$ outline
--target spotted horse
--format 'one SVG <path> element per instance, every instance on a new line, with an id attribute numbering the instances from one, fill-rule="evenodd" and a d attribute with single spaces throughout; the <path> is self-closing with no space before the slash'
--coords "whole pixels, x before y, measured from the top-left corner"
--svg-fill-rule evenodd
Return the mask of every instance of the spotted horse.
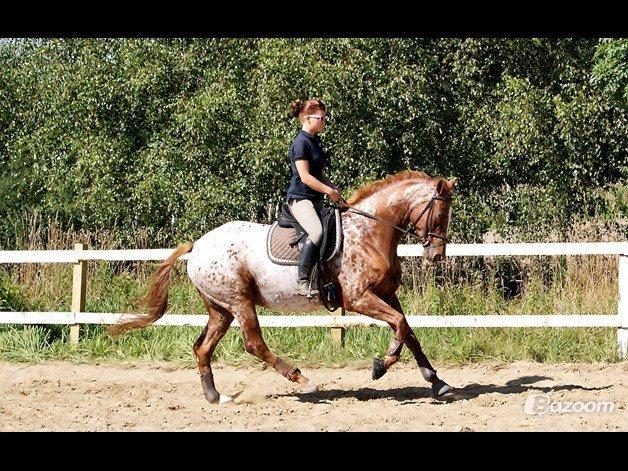
<path id="1" fill-rule="evenodd" d="M 334 257 L 327 262 L 329 272 L 340 288 L 340 301 L 345 310 L 355 312 L 386 322 L 395 333 L 383 359 L 374 359 L 372 377 L 378 380 L 397 361 L 405 343 L 414 356 L 424 379 L 431 384 L 432 394 L 436 397 L 444 394 L 452 388 L 438 377 L 406 319 L 396 293 L 401 281 L 401 265 L 396 251 L 404 232 L 397 229 L 407 227 L 421 236 L 425 258 L 434 263 L 444 259 L 455 179 L 434 178 L 418 171 L 404 171 L 370 183 L 355 191 L 347 202 L 352 210 L 344 212 L 341 219 L 343 239 L 342 247 Z M 167 308 L 170 274 L 177 259 L 188 252 L 187 274 L 199 293 L 209 315 L 208 323 L 193 347 L 198 363 L 202 387 L 206 398 L 211 403 L 229 402 L 231 398 L 216 391 L 211 365 L 212 354 L 234 319 L 239 323 L 246 351 L 268 364 L 289 380 L 299 384 L 303 394 L 318 391 L 317 385 L 290 362 L 271 351 L 264 341 L 256 312 L 256 305 L 286 312 L 309 312 L 322 309 L 321 299 L 297 295 L 297 266 L 273 263 L 268 257 L 266 244 L 269 225 L 234 220 L 210 231 L 197 240 L 180 246 L 159 266 L 143 302 L 147 309 L 146 313 L 126 316 L 108 329 L 112 335 L 119 335 L 132 328 L 141 328 L 153 323 L 163 316 Z"/>

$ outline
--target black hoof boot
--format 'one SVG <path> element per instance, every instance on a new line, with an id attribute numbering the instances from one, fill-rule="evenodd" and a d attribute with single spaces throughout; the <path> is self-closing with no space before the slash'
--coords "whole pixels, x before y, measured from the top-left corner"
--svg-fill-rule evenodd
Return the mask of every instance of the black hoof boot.
<path id="1" fill-rule="evenodd" d="M 373 358 L 372 380 L 376 380 L 380 378 L 385 374 L 387 370 L 386 369 L 383 361 L 377 358 Z"/>
<path id="2" fill-rule="evenodd" d="M 452 390 L 452 387 L 440 379 L 438 379 L 432 384 L 431 389 L 432 387 L 432 393 L 433 397 L 440 397 L 448 392 Z"/>
<path id="3" fill-rule="evenodd" d="M 220 402 L 220 394 L 216 390 L 214 385 L 213 374 L 201 374 L 201 380 L 203 391 L 207 401 L 212 404 L 216 404 Z"/>

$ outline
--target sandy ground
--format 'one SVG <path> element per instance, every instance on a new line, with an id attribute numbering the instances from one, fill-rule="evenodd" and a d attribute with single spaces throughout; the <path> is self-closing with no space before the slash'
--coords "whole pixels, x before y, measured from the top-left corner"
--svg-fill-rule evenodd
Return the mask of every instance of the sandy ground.
<path id="1" fill-rule="evenodd" d="M 410 365 L 397 365 L 377 382 L 370 379 L 370 369 L 340 368 L 303 369 L 304 374 L 319 384 L 321 391 L 310 395 L 301 395 L 295 386 L 272 370 L 261 367 L 238 368 L 214 365 L 216 385 L 221 393 L 236 396 L 234 402 L 224 405 L 210 405 L 204 400 L 197 371 L 168 364 L 126 367 L 55 362 L 31 365 L 0 362 L 0 431 L 72 430 L 93 431 L 119 430 L 148 431 L 171 430 L 204 431 L 422 431 L 567 430 L 628 431 L 626 404 L 628 397 L 628 362 L 616 364 L 543 364 L 520 362 L 509 364 L 476 364 L 465 366 L 439 368 L 439 375 L 457 389 L 444 400 L 434 400 L 417 367 Z M 553 411 L 532 415 L 524 413 L 524 405 L 530 396 L 547 394 Z M 608 407 L 597 401 L 612 401 L 613 412 L 558 412 L 559 401 L 566 407 Z M 536 399 L 537 408 L 543 407 L 543 399 Z"/>

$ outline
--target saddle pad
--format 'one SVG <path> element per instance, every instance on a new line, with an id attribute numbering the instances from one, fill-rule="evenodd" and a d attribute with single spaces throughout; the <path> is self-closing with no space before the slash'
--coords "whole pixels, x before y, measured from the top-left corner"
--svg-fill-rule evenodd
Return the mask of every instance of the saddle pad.
<path id="1" fill-rule="evenodd" d="M 292 265 L 297 266 L 299 263 L 299 252 L 298 244 L 291 248 L 289 244 L 297 234 L 294 228 L 284 228 L 278 225 L 276 220 L 271 226 L 268 232 L 267 239 L 267 254 L 272 262 L 281 265 Z M 334 234 L 329 234 L 332 244 L 333 249 L 324 261 L 329 261 L 338 253 L 342 240 L 342 225 L 339 211 L 336 208 L 334 217 L 336 222 L 335 227 Z"/>
<path id="2" fill-rule="evenodd" d="M 270 259 L 275 263 L 285 265 L 298 265 L 299 259 L 299 253 L 298 244 L 291 248 L 289 244 L 295 236 L 296 232 L 294 228 L 281 228 L 275 220 L 269 231 L 267 238 L 267 251 Z"/>

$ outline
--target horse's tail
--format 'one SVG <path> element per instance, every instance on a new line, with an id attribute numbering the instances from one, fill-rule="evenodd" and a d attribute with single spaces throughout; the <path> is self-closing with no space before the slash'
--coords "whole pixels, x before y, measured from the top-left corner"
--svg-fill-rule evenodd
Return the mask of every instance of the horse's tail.
<path id="1" fill-rule="evenodd" d="M 118 336 L 130 329 L 144 327 L 153 323 L 162 317 L 167 308 L 168 292 L 171 271 L 175 262 L 178 258 L 192 250 L 194 242 L 190 242 L 179 247 L 174 251 L 170 257 L 159 265 L 148 292 L 140 301 L 139 304 L 148 308 L 148 313 L 137 315 L 134 318 L 109 326 L 108 330 L 111 335 Z"/>

